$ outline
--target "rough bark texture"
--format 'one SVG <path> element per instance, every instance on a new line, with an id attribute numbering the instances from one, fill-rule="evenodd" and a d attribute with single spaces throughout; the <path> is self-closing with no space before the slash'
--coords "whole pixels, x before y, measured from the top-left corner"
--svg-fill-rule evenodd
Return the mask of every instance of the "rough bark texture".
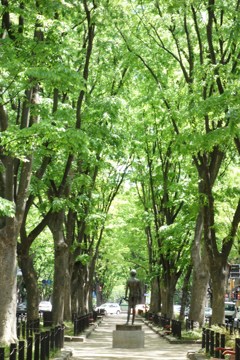
<path id="1" fill-rule="evenodd" d="M 192 289 L 192 294 L 191 298 L 189 318 L 192 320 L 199 322 L 200 326 L 204 323 L 204 310 L 206 299 L 206 295 L 210 276 L 209 271 L 209 267 L 208 260 L 202 237 L 203 235 L 203 217 L 201 211 L 197 218 L 195 229 L 194 241 L 192 245 L 191 254 L 193 266 Z M 198 301 L 195 300 L 198 299 Z"/>
<path id="2" fill-rule="evenodd" d="M 8 344 L 16 340 L 16 319 L 17 289 L 16 285 L 17 277 L 17 239 L 22 221 L 23 217 L 24 211 L 31 174 L 32 157 L 29 157 L 27 163 L 19 164 L 16 168 L 14 165 L 16 162 L 10 158 L 1 157 L 2 163 L 4 164 L 5 170 L 5 180 L 4 189 L 1 188 L 1 196 L 9 200 L 14 201 L 14 193 L 17 194 L 15 204 L 16 211 L 14 218 L 4 218 L 1 223 L 0 238 L 0 267 L 1 271 L 0 282 L 0 290 L 1 294 L 0 299 L 0 342 Z M 15 175 L 19 180 L 18 184 L 14 182 Z"/>
<path id="3" fill-rule="evenodd" d="M 183 287 L 182 288 L 181 307 L 179 319 L 180 321 L 184 321 L 185 317 L 185 311 L 187 304 L 188 306 L 188 301 L 190 293 L 190 280 L 192 272 L 192 265 L 189 265 L 189 266 L 184 277 Z"/>
<path id="4" fill-rule="evenodd" d="M 1 271 L 0 278 L 0 287 L 1 291 L 0 302 L 0 343 L 7 344 L 13 343 L 17 341 L 16 326 L 16 306 L 17 302 L 16 283 L 16 275 L 17 271 L 16 262 L 16 244 L 15 237 L 13 232 L 6 232 L 0 231 L 0 267 Z"/>
<path id="5" fill-rule="evenodd" d="M 153 278 L 151 282 L 151 293 L 150 308 L 151 312 L 156 313 L 160 312 L 161 308 L 161 297 L 160 284 L 160 280 L 158 276 L 157 276 Z"/>
<path id="6" fill-rule="evenodd" d="M 27 318 L 29 322 L 33 321 L 39 318 L 39 312 L 38 307 L 39 301 L 38 278 L 35 270 L 33 264 L 33 260 L 31 256 L 28 253 L 21 256 L 18 256 L 18 260 L 20 268 L 21 268 L 24 281 L 26 289 L 27 297 Z"/>
<path id="7" fill-rule="evenodd" d="M 228 273 L 227 273 L 226 269 L 223 265 L 222 267 L 222 262 L 220 258 L 218 262 L 217 260 L 212 266 L 211 274 L 212 284 L 212 295 L 214 300 L 212 306 L 213 313 L 212 314 L 212 324 L 225 324 L 224 305 L 226 286 L 226 282 Z"/>
<path id="8" fill-rule="evenodd" d="M 62 324 L 64 316 L 64 303 L 66 280 L 67 276 L 68 262 L 68 247 L 66 243 L 64 238 L 63 227 L 64 211 L 60 211 L 52 214 L 49 224 L 50 229 L 53 235 L 54 243 L 54 272 L 53 299 L 53 321 L 55 325 Z"/>
<path id="9" fill-rule="evenodd" d="M 176 288 L 177 279 L 178 277 L 176 275 L 172 274 L 168 273 L 170 274 L 165 274 L 164 278 L 161 283 L 161 293 L 162 305 L 162 309 L 161 313 L 168 318 L 172 319 L 174 315 L 173 312 L 173 307 L 174 295 Z"/>

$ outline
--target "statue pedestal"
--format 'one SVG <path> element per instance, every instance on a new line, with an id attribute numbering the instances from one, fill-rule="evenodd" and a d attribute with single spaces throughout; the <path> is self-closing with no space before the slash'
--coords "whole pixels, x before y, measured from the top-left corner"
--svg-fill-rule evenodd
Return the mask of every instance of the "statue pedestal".
<path id="1" fill-rule="evenodd" d="M 116 330 L 113 331 L 113 348 L 143 348 L 144 346 L 144 332 L 141 325 L 127 325 L 123 324 L 125 325 L 116 325 Z"/>

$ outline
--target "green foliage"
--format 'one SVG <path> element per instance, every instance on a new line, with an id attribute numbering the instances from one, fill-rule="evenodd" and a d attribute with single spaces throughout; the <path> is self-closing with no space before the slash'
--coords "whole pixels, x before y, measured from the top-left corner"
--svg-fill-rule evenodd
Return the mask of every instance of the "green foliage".
<path id="1" fill-rule="evenodd" d="M 15 207 L 13 203 L 1 197 L 0 198 L 0 216 L 2 217 L 6 216 L 7 217 L 14 217 L 15 211 Z"/>

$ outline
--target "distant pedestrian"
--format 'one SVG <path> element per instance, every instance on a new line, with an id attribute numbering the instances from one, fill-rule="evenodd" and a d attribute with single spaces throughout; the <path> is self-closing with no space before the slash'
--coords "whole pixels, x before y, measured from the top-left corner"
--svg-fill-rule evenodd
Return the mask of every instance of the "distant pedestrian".
<path id="1" fill-rule="evenodd" d="M 130 276 L 131 276 L 127 281 L 125 295 L 125 299 L 127 299 L 128 303 L 128 307 L 127 324 L 129 323 L 130 319 L 131 309 L 132 311 L 132 326 L 134 323 L 136 310 L 135 309 L 136 305 L 140 302 L 141 298 L 141 286 L 140 282 L 136 277 L 136 270 L 132 269 L 130 272 Z"/>

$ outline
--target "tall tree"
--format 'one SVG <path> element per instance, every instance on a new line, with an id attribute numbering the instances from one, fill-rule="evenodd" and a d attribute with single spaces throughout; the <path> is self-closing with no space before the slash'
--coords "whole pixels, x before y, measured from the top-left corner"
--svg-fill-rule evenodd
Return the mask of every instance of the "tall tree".
<path id="1" fill-rule="evenodd" d="M 15 14 L 10 12 L 10 4 L 6 1 L 2 1 L 2 20 L 1 37 L 3 57 L 1 63 L 4 80 L 1 85 L 0 121 L 2 138 L 1 147 L 1 197 L 5 203 L 11 203 L 13 209 L 11 213 L 5 210 L 1 219 L 0 242 L 0 252 L 1 274 L 0 286 L 2 294 L 0 302 L 0 342 L 9 343 L 16 340 L 16 254 L 17 240 L 22 222 L 31 176 L 34 148 L 32 135 L 34 126 L 39 120 L 37 109 L 39 102 L 39 80 L 35 77 L 29 76 L 28 69 L 35 64 L 36 47 L 41 46 L 42 33 L 38 19 L 38 9 L 32 12 L 31 29 L 26 35 L 25 28 L 25 19 L 22 14 L 25 3 L 15 4 Z"/>
<path id="2" fill-rule="evenodd" d="M 204 3 L 197 1 L 193 4 L 187 1 L 171 4 L 158 1 L 143 7 L 134 5 L 132 9 L 136 16 L 136 26 L 131 28 L 131 35 L 126 27 L 120 30 L 126 42 L 128 49 L 148 70 L 154 80 L 159 91 L 159 99 L 163 98 L 170 115 L 169 119 L 178 138 L 182 144 L 180 152 L 184 153 L 191 153 L 199 178 L 199 197 L 200 203 L 198 221 L 196 228 L 196 240 L 204 239 L 203 247 L 198 247 L 200 251 L 204 249 L 209 266 L 211 277 L 216 286 L 213 292 L 214 303 L 213 310 L 213 322 L 223 322 L 225 280 L 227 260 L 237 229 L 239 221 L 239 205 L 236 203 L 236 211 L 226 237 L 229 241 L 223 240 L 220 251 L 214 219 L 216 210 L 214 206 L 214 185 L 219 175 L 231 143 L 237 136 L 237 128 L 235 120 L 230 116 L 232 107 L 237 108 L 235 100 L 236 75 L 238 70 L 238 16 L 239 2 L 224 4 L 215 0 Z M 195 286 L 203 290 L 200 296 L 204 300 L 208 278 L 205 270 L 205 286 Z M 195 273 L 203 274 L 204 266 L 199 262 Z M 201 321 L 200 307 L 194 313 L 197 319 Z M 144 53 L 141 45 L 146 44 Z M 201 299 L 201 309 L 205 303 Z M 133 35 L 136 28 L 135 37 L 133 42 Z M 197 259 L 204 259 L 201 255 Z M 220 282 L 219 274 L 222 274 Z M 153 58 L 152 53 L 156 54 Z"/>

